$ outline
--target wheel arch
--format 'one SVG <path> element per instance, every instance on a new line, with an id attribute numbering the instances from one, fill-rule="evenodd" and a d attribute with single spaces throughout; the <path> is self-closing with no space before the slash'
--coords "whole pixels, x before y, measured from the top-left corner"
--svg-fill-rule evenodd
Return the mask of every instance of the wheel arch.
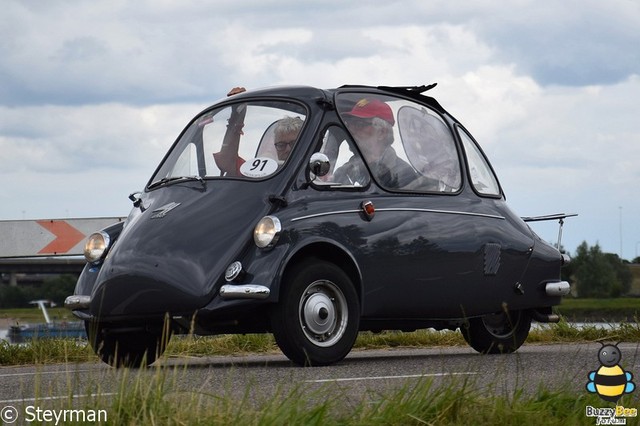
<path id="1" fill-rule="evenodd" d="M 283 269 L 282 278 L 279 285 L 284 285 L 288 274 L 294 266 L 301 263 L 307 259 L 314 258 L 332 263 L 341 268 L 347 275 L 354 285 L 360 304 L 362 311 L 362 275 L 357 263 L 353 256 L 343 247 L 332 242 L 324 241 L 315 241 L 300 248 L 289 257 Z"/>

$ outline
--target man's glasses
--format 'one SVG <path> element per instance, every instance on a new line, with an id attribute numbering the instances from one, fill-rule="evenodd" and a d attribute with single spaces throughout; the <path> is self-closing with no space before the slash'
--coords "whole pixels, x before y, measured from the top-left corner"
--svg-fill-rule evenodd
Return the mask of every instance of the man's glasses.
<path id="1" fill-rule="evenodd" d="M 296 141 L 295 139 L 293 140 L 287 141 L 283 141 L 275 142 L 274 145 L 276 149 L 276 150 L 281 152 L 286 150 L 287 148 L 291 149 L 295 143 Z"/>

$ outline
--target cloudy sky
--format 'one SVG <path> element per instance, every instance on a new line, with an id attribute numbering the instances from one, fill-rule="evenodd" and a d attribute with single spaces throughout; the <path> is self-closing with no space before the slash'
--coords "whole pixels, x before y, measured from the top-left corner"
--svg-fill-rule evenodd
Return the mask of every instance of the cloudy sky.
<path id="1" fill-rule="evenodd" d="M 252 88 L 284 84 L 302 84 L 328 88 L 349 84 L 390 85 L 439 84 L 431 93 L 472 132 L 490 158 L 514 211 L 525 216 L 564 212 L 580 213 L 565 224 L 563 243 L 571 253 L 583 241 L 632 260 L 640 249 L 640 1 L 632 0 L 511 1 L 477 0 L 466 2 L 436 0 L 347 2 L 334 0 L 312 1 L 264 0 L 239 1 L 153 0 L 63 1 L 3 0 L 0 26 L 0 220 L 112 216 L 126 216 L 131 206 L 126 195 L 143 187 L 162 156 L 191 117 L 220 98 L 234 85 Z M 556 240 L 557 225 L 533 225 L 545 240 Z"/>

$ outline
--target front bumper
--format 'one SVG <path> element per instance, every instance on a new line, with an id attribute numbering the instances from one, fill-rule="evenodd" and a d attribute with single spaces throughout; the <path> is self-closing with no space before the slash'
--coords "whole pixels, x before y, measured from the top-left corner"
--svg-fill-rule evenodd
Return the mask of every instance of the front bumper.
<path id="1" fill-rule="evenodd" d="M 266 286 L 254 284 L 246 284 L 240 285 L 226 284 L 221 287 L 219 291 L 219 297 L 225 300 L 238 299 L 256 299 L 260 300 L 268 298 L 270 294 L 270 289 Z M 91 302 L 91 296 L 85 295 L 74 295 L 66 297 L 64 304 L 65 308 L 73 311 L 89 309 Z"/>
<path id="2" fill-rule="evenodd" d="M 219 293 L 220 297 L 225 300 L 232 299 L 265 299 L 269 297 L 270 293 L 270 289 L 266 286 L 253 284 L 242 284 L 238 285 L 226 284 L 220 288 Z"/>
<path id="3" fill-rule="evenodd" d="M 81 310 L 88 309 L 90 305 L 91 301 L 91 297 L 84 295 L 73 295 L 66 298 L 64 303 L 64 307 L 70 310 Z"/>

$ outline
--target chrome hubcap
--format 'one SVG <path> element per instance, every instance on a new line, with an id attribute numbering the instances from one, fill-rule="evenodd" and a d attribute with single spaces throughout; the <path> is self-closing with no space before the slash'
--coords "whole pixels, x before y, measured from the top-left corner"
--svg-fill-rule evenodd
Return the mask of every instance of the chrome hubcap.
<path id="1" fill-rule="evenodd" d="M 485 327 L 489 333 L 496 337 L 503 338 L 512 336 L 514 330 L 517 326 L 519 319 L 519 315 L 509 315 L 503 312 L 504 313 L 493 314 L 487 315 L 482 319 Z"/>
<path id="2" fill-rule="evenodd" d="M 317 280 L 306 288 L 300 301 L 299 309 L 301 326 L 304 333 L 308 340 L 314 344 L 321 347 L 327 347 L 333 345 L 341 338 L 345 331 L 348 319 L 348 312 L 346 300 L 342 292 L 334 283 L 324 280 Z"/>

